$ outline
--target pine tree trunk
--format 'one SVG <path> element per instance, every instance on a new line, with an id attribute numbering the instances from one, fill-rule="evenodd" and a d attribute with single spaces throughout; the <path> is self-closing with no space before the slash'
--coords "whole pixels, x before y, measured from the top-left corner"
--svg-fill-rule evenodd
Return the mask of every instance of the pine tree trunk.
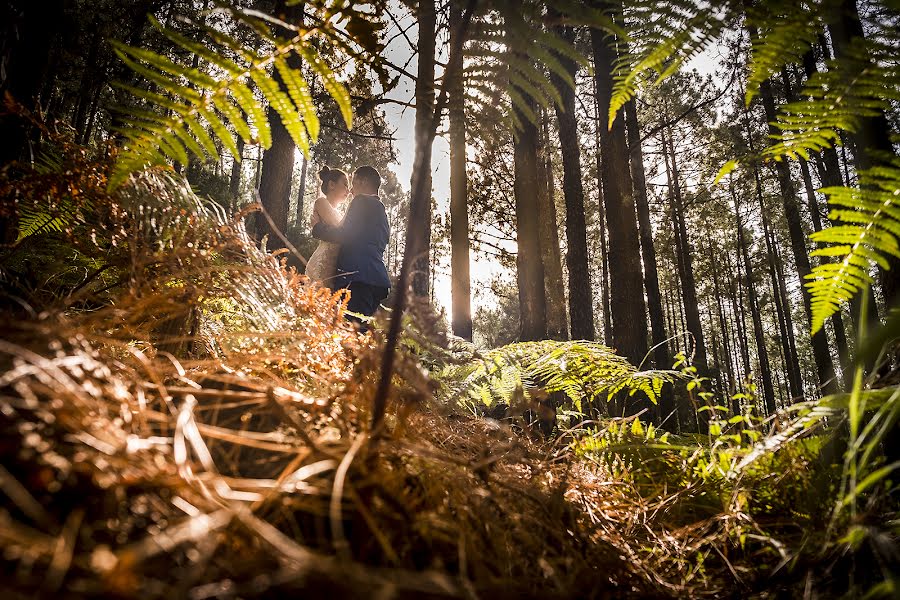
<path id="1" fill-rule="evenodd" d="M 518 292 L 520 311 L 520 341 L 540 340 L 546 337 L 546 299 L 544 287 L 544 271 L 541 252 L 539 216 L 540 212 L 540 200 L 538 190 L 538 128 L 519 109 L 514 107 L 521 125 L 521 130 L 514 132 L 514 193 L 516 205 L 517 237 L 518 252 L 517 259 Z M 520 91 L 533 110 L 537 105 L 525 92 Z"/>
<path id="2" fill-rule="evenodd" d="M 699 305 L 693 268 L 693 263 L 684 214 L 684 207 L 681 189 L 680 177 L 670 133 L 662 132 L 662 144 L 669 194 L 669 200 L 676 243 L 677 266 L 683 289 L 686 325 L 693 339 L 694 350 L 693 363 L 701 374 L 706 374 L 708 366 L 706 350 L 699 310 Z"/>
<path id="3" fill-rule="evenodd" d="M 794 332 L 789 298 L 787 294 L 782 265 L 779 260 L 776 242 L 768 216 L 768 212 L 764 202 L 762 182 L 758 164 L 754 162 L 753 169 L 755 192 L 760 211 L 773 294 L 779 326 L 790 394 L 795 399 L 803 396 L 803 386 Z M 756 154 L 750 124 L 749 113 L 745 107 L 744 112 L 747 141 L 751 153 Z"/>
<path id="4" fill-rule="evenodd" d="M 436 8 L 434 0 L 419 0 L 417 7 L 418 34 L 417 39 L 417 56 L 418 64 L 415 88 L 416 107 L 415 126 L 415 146 L 416 154 L 422 156 L 424 168 L 414 171 L 411 177 L 411 190 L 422 190 L 418 196 L 409 198 L 411 214 L 422 214 L 424 218 L 417 220 L 415 226 L 421 229 L 420 235 L 413 236 L 406 241 L 409 246 L 406 250 L 414 257 L 412 276 L 412 290 L 415 295 L 424 298 L 430 297 L 430 266 L 432 185 L 432 139 L 430 130 L 433 119 L 435 99 L 434 79 L 435 75 Z"/>
<path id="5" fill-rule="evenodd" d="M 729 331 L 725 316 L 724 307 L 722 301 L 722 293 L 719 281 L 719 269 L 712 269 L 714 289 L 714 294 L 716 298 L 717 318 L 722 337 L 724 355 L 727 381 L 728 385 L 727 394 L 730 398 L 736 391 L 734 377 L 734 366 L 732 361 L 731 350 L 729 340 Z M 708 256 L 716 256 L 717 254 L 713 252 L 712 244 L 708 243 Z"/>
<path id="6" fill-rule="evenodd" d="M 600 240 L 599 248 L 601 268 L 601 305 L 603 320 L 603 340 L 605 344 L 611 345 L 612 330 L 610 305 L 608 249 L 605 205 L 602 186 L 598 180 L 598 229 Z M 602 154 L 600 136 L 601 120 L 598 100 L 595 93 L 595 137 L 596 159 L 596 168 L 599 178 L 602 171 Z"/>
<path id="7" fill-rule="evenodd" d="M 815 191 L 810 170 L 806 160 L 799 158 L 799 164 L 808 206 L 814 230 L 817 232 L 823 229 L 819 204 Z M 838 351 L 839 359 L 843 369 L 848 368 L 850 358 L 845 329 L 841 312 L 837 311 L 830 320 L 835 336 L 835 341 Z M 783 67 L 781 73 L 786 102 L 794 102 L 796 98 L 792 90 L 792 84 L 787 69 Z"/>
<path id="8" fill-rule="evenodd" d="M 449 107 L 450 159 L 450 233 L 451 255 L 451 293 L 452 297 L 451 324 L 453 334 L 467 340 L 472 341 L 473 328 L 471 310 L 470 255 L 467 191 L 465 100 L 463 81 L 463 48 L 460 43 L 459 50 L 449 57 L 448 69 L 455 71 L 448 86 L 450 100 Z M 462 16 L 462 12 L 457 2 L 450 1 L 450 47 L 454 48 Z"/>
<path id="9" fill-rule="evenodd" d="M 309 166 L 309 161 L 308 157 L 304 155 L 302 159 L 300 178 L 297 194 L 297 200 L 294 223 L 298 227 L 302 227 L 304 218 L 304 214 L 305 194 L 307 185 Z"/>
<path id="10" fill-rule="evenodd" d="M 609 265 L 611 280 L 612 345 L 635 365 L 640 364 L 647 351 L 647 323 L 640 258 L 640 245 L 629 170 L 624 115 L 618 113 L 611 128 L 600 127 L 602 162 L 600 175 L 609 227 Z M 614 39 L 601 30 L 592 29 L 591 34 L 595 68 L 596 89 L 601 123 L 605 123 L 609 109 L 613 84 L 612 75 L 617 57 Z"/>
<path id="11" fill-rule="evenodd" d="M 773 290 L 773 294 L 782 342 L 782 353 L 784 357 L 790 396 L 796 400 L 802 398 L 804 392 L 794 331 L 792 313 L 783 270 L 783 265 L 771 225 L 764 211 L 762 217 L 770 279 Z M 762 197 L 760 193 L 759 201 L 762 208 Z"/>
<path id="12" fill-rule="evenodd" d="M 540 205 L 539 222 L 541 241 L 541 250 L 544 273 L 545 303 L 547 322 L 547 335 L 550 339 L 563 340 L 568 338 L 568 332 L 565 302 L 565 288 L 563 280 L 558 224 L 555 199 L 555 188 L 553 184 L 551 153 L 547 143 L 547 120 L 543 110 L 539 111 L 540 125 L 538 158 L 539 162 L 538 173 L 538 194 Z"/>
<path id="13" fill-rule="evenodd" d="M 744 276 L 747 288 L 752 320 L 758 360 L 763 387 L 763 397 L 767 414 L 772 414 L 776 411 L 772 381 L 771 370 L 766 346 L 759 305 L 753 280 L 752 267 L 746 241 L 744 237 L 744 230 L 740 214 L 740 208 L 738 198 L 732 183 L 730 190 L 734 206 L 736 223 L 736 235 L 743 264 Z"/>
<path id="14" fill-rule="evenodd" d="M 665 342 L 667 337 L 661 303 L 657 265 L 650 214 L 640 130 L 634 99 L 625 104 L 625 115 L 628 135 L 629 155 L 638 220 L 645 287 L 650 320 L 655 366 L 660 369 L 670 368 L 672 364 Z"/>
<path id="15" fill-rule="evenodd" d="M 791 241 L 791 246 L 800 281 L 805 283 L 811 271 L 805 236 L 789 165 L 787 161 L 778 161 L 775 166 L 781 195 Z M 812 336 L 813 355 L 819 384 L 826 394 L 836 392 L 835 374 L 825 331 L 821 330 Z M 769 135 L 778 135 L 778 130 L 773 124 L 776 119 L 776 109 L 770 83 L 768 79 L 760 84 L 760 93 L 769 127 Z M 811 297 L 806 287 L 802 285 L 801 289 L 807 316 L 811 319 Z M 756 38 L 756 33 L 751 27 L 751 37 Z"/>
<path id="16" fill-rule="evenodd" d="M 230 178 L 229 190 L 231 199 L 232 208 L 237 209 L 240 193 L 241 178 L 243 162 L 244 139 L 240 136 L 237 136 L 237 148 L 239 152 L 239 156 L 233 161 Z"/>
<path id="17" fill-rule="evenodd" d="M 740 254 L 740 250 L 738 247 L 737 265 L 733 264 L 730 255 L 726 255 L 727 267 L 729 273 L 736 274 L 730 285 L 730 296 L 732 303 L 732 311 L 734 320 L 736 321 L 735 328 L 738 337 L 741 365 L 743 369 L 742 376 L 747 377 L 751 372 L 749 352 L 749 344 L 746 335 L 747 329 L 743 298 L 743 278 L 740 274 L 738 265 L 742 262 L 742 258 Z"/>
<path id="18" fill-rule="evenodd" d="M 594 340 L 593 303 L 588 257 L 584 194 L 583 190 L 576 113 L 575 90 L 558 76 L 554 74 L 551 79 L 562 97 L 562 106 L 556 106 L 556 111 L 563 168 L 563 191 L 565 202 L 565 221 L 567 248 L 566 261 L 568 272 L 568 301 L 572 339 Z M 557 56 L 568 73 L 575 79 L 577 66 L 569 57 Z M 572 28 L 563 28 L 560 33 L 562 37 L 570 41 L 575 37 Z"/>
<path id="19" fill-rule="evenodd" d="M 274 231 L 265 217 L 258 219 L 256 231 L 258 240 L 268 235 L 268 248 L 282 248 L 284 244 L 278 233 L 282 234 L 287 230 L 289 215 L 290 197 L 296 146 L 277 112 L 270 106 L 267 110 L 267 116 L 271 127 L 272 145 L 263 155 L 261 172 L 258 188 L 263 207 L 271 219 L 272 223 L 278 232 Z M 303 12 L 302 5 L 287 6 L 284 0 L 279 0 L 275 14 L 284 14 L 286 19 L 296 22 L 301 20 Z M 288 59 L 288 65 L 295 69 L 300 69 L 300 58 L 292 54 Z M 274 72 L 273 76 L 283 91 L 287 92 L 279 73 Z"/>

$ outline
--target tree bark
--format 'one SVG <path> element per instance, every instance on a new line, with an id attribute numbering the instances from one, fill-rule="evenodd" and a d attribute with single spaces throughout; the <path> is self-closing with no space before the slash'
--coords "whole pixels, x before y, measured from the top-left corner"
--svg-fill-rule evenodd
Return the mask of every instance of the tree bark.
<path id="1" fill-rule="evenodd" d="M 694 346 L 693 363 L 701 374 L 706 374 L 708 369 L 706 348 L 703 334 L 690 245 L 684 214 L 684 205 L 681 191 L 680 176 L 672 143 L 671 132 L 663 131 L 662 136 L 662 143 L 669 193 L 669 199 L 676 244 L 677 267 L 682 284 L 687 329 L 693 338 Z"/>
<path id="2" fill-rule="evenodd" d="M 521 125 L 521 130 L 514 132 L 514 191 L 516 210 L 518 251 L 516 260 L 518 281 L 518 294 L 520 310 L 520 341 L 542 340 L 546 335 L 546 311 L 544 283 L 544 270 L 541 253 L 539 220 L 540 202 L 538 191 L 538 133 L 536 125 L 518 109 L 514 107 Z M 519 90 L 532 109 L 537 105 L 524 91 Z"/>
<path id="3" fill-rule="evenodd" d="M 244 140 L 241 136 L 237 136 L 237 148 L 239 152 L 239 156 L 235 157 L 232 166 L 230 178 L 229 189 L 232 207 L 236 211 L 239 201 L 241 180 L 243 161 Z"/>
<path id="4" fill-rule="evenodd" d="M 282 234 L 287 230 L 295 153 L 296 147 L 290 135 L 277 112 L 270 106 L 267 110 L 267 117 L 271 126 L 272 145 L 263 155 L 261 171 L 258 188 L 263 207 L 270 217 L 273 224 Z M 266 218 L 257 219 L 256 235 L 259 240 L 268 235 L 268 248 L 280 248 L 285 245 Z M 290 19 L 296 22 L 301 19 L 303 10 L 302 5 L 286 6 L 285 0 L 280 0 L 276 13 L 282 12 Z M 292 55 L 288 59 L 289 67 L 296 69 L 300 67 L 299 57 Z M 287 93 L 279 74 L 274 71 L 274 78 L 282 89 Z"/>
<path id="5" fill-rule="evenodd" d="M 432 177 L 432 139 L 430 132 L 435 106 L 435 60 L 436 6 L 434 0 L 419 0 L 417 7 L 418 35 L 417 40 L 417 78 L 415 86 L 416 111 L 415 116 L 415 144 L 416 154 L 423 157 L 423 168 L 413 172 L 411 178 L 411 190 L 421 190 L 419 195 L 410 199 L 411 213 L 422 213 L 426 217 L 415 225 L 423 230 L 422 235 L 412 237 L 406 241 L 410 245 L 407 249 L 414 257 L 412 276 L 412 290 L 416 296 L 426 298 L 430 296 L 430 265 Z"/>
<path id="6" fill-rule="evenodd" d="M 556 112 L 563 168 L 563 191 L 565 202 L 565 222 L 567 247 L 566 262 L 568 273 L 568 302 L 572 339 L 594 340 L 593 303 L 588 257 L 584 198 L 577 127 L 575 89 L 556 74 L 551 74 L 552 80 L 562 99 L 562 104 L 556 106 Z M 558 54 L 558 58 L 574 82 L 578 66 L 568 57 Z M 574 40 L 574 29 L 567 27 L 559 30 L 560 36 L 569 41 Z"/>
<path id="7" fill-rule="evenodd" d="M 808 207 L 813 225 L 814 231 L 818 232 L 823 228 L 819 204 L 814 187 L 810 170 L 807 161 L 800 157 L 799 162 Z M 831 319 L 831 322 L 835 337 L 835 343 L 837 347 L 840 363 L 843 369 L 848 368 L 850 358 L 845 329 L 841 312 L 837 311 Z M 786 102 L 794 102 L 796 98 L 793 92 L 790 78 L 787 69 L 783 67 L 781 73 Z M 828 148 L 834 154 L 833 148 Z M 836 154 L 833 159 L 836 161 Z"/>
<path id="8" fill-rule="evenodd" d="M 611 280 L 612 345 L 634 364 L 639 364 L 647 353 L 647 334 L 646 309 L 640 260 L 640 245 L 629 171 L 624 115 L 618 114 L 609 129 L 600 127 L 602 162 L 600 176 L 609 227 L 609 265 Z M 591 29 L 591 35 L 595 69 L 596 90 L 601 124 L 606 123 L 613 87 L 612 75 L 617 57 L 614 39 L 601 30 Z"/>
<path id="9" fill-rule="evenodd" d="M 775 163 L 776 172 L 791 241 L 791 245 L 800 281 L 805 283 L 811 270 L 804 231 L 788 162 L 783 160 Z M 834 369 L 825 331 L 821 330 L 812 336 L 812 347 L 818 382 L 826 394 L 833 393 L 836 389 Z M 774 136 L 778 134 L 778 130 L 773 124 L 776 119 L 776 110 L 770 82 L 766 80 L 760 84 L 760 94 L 764 107 L 770 135 Z M 809 292 L 805 286 L 800 286 L 807 315 L 811 318 L 811 300 Z M 756 32 L 751 27 L 751 37 L 756 38 Z"/>
<path id="10" fill-rule="evenodd" d="M 550 339 L 563 340 L 568 338 L 567 318 L 565 304 L 565 289 L 563 278 L 559 237 L 552 169 L 551 151 L 547 143 L 547 119 L 542 109 L 539 114 L 541 120 L 539 138 L 538 194 L 540 205 L 539 222 L 541 241 L 541 252 L 544 272 L 545 301 L 547 324 L 547 335 Z"/>
<path id="11" fill-rule="evenodd" d="M 471 308 L 470 251 L 467 194 L 465 100 L 463 81 L 463 48 L 460 43 L 459 51 L 450 56 L 448 68 L 454 71 L 448 90 L 451 100 L 449 104 L 450 160 L 450 220 L 452 316 L 451 325 L 453 334 L 471 342 L 473 331 Z M 457 2 L 450 1 L 450 23 L 451 49 L 458 35 L 462 12 Z"/>
<path id="12" fill-rule="evenodd" d="M 730 188 L 735 212 L 737 241 L 744 268 L 744 276 L 747 288 L 753 326 L 755 342 L 757 347 L 757 355 L 763 387 L 763 397 L 767 414 L 772 414 L 776 411 L 771 371 L 761 318 L 760 308 L 753 282 L 752 266 L 746 242 L 744 238 L 744 229 L 741 219 L 739 201 L 732 182 Z"/>
<path id="13" fill-rule="evenodd" d="M 733 395 L 736 390 L 734 378 L 734 368 L 732 360 L 729 339 L 729 329 L 726 321 L 724 307 L 722 301 L 722 293 L 719 281 L 719 269 L 712 269 L 714 292 L 716 298 L 717 318 L 722 337 L 723 347 L 728 388 L 727 392 L 729 397 Z M 711 242 L 709 242 L 707 249 L 709 256 L 715 256 Z"/>
<path id="14" fill-rule="evenodd" d="M 672 364 L 665 342 L 667 337 L 660 296 L 656 254 L 653 241 L 653 234 L 650 217 L 647 188 L 639 123 L 636 112 L 635 101 L 631 100 L 625 106 L 625 114 L 627 127 L 630 163 L 639 228 L 641 250 L 644 272 L 644 281 L 650 320 L 652 339 L 654 347 L 653 355 L 655 364 L 658 369 L 669 369 Z"/>
<path id="15" fill-rule="evenodd" d="M 602 186 L 598 180 L 598 229 L 600 240 L 599 248 L 601 268 L 601 305 L 603 320 L 603 340 L 605 344 L 611 345 L 612 328 L 610 304 L 608 246 L 607 240 L 606 213 Z M 596 168 L 599 179 L 602 172 L 602 145 L 600 139 L 601 119 L 598 99 L 595 93 L 595 136 L 596 158 Z"/>

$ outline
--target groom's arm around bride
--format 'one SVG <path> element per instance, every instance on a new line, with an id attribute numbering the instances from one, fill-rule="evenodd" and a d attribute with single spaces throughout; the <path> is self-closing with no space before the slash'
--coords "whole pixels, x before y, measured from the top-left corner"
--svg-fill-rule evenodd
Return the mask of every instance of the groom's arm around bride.
<path id="1" fill-rule="evenodd" d="M 390 282 L 383 260 L 383 255 L 389 239 L 389 227 L 384 206 L 377 195 L 381 181 L 377 170 L 371 167 L 360 167 L 353 175 L 351 192 L 354 197 L 341 224 L 333 227 L 321 221 L 313 227 L 312 234 L 315 238 L 340 244 L 341 248 L 338 257 L 335 288 L 349 288 L 351 295 L 347 310 L 366 315 L 372 315 L 389 292 Z"/>

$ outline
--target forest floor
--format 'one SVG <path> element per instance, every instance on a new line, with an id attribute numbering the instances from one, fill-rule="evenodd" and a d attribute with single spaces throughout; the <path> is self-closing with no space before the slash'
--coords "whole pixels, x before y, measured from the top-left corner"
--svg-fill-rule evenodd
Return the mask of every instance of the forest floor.
<path id="1" fill-rule="evenodd" d="M 850 523 L 832 520 L 834 473 L 817 461 L 825 438 L 797 419 L 751 444 L 743 436 L 671 437 L 633 419 L 606 419 L 591 430 L 563 430 L 544 440 L 519 423 L 480 418 L 465 410 L 438 372 L 436 357 L 449 355 L 432 313 L 413 305 L 398 356 L 385 429 L 373 437 L 370 410 L 384 347 L 383 323 L 362 337 L 342 318 L 342 298 L 299 277 L 247 237 L 241 222 L 200 201 L 180 182 L 163 174 L 135 181 L 107 218 L 123 220 L 99 231 L 121 232 L 121 240 L 104 246 L 102 269 L 82 236 L 34 240 L 20 256 L 85 262 L 68 287 L 64 275 L 55 278 L 57 307 L 31 312 L 11 306 L 0 334 L 0 543 L 4 586 L 17 598 L 39 593 L 61 597 L 146 597 L 151 598 L 276 597 L 299 592 L 336 597 L 558 597 L 562 598 L 771 596 L 853 591 L 891 583 L 896 557 L 876 549 L 893 546 L 883 505 L 863 505 Z M 33 305 L 42 290 L 30 290 Z"/>

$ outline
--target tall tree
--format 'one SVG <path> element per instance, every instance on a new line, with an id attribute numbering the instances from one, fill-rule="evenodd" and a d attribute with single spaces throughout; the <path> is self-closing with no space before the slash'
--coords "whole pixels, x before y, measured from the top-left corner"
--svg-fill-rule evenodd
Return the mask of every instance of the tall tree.
<path id="1" fill-rule="evenodd" d="M 865 36 L 858 10 L 856 0 L 837 0 L 835 9 L 829 15 L 828 30 L 832 43 L 835 58 L 848 62 L 858 67 L 854 72 L 861 72 L 871 67 L 871 58 L 864 51 Z M 897 156 L 891 138 L 893 128 L 883 111 L 879 109 L 873 115 L 859 116 L 856 130 L 850 133 L 850 137 L 854 144 L 853 158 L 857 171 L 889 164 Z M 900 260 L 890 254 L 887 258 L 890 269 L 880 269 L 882 292 L 889 309 L 900 302 Z"/>
<path id="2" fill-rule="evenodd" d="M 600 130 L 604 121 L 601 119 L 598 95 L 594 93 L 595 123 L 595 148 L 596 170 L 598 179 L 597 192 L 598 196 L 597 203 L 597 229 L 599 233 L 599 257 L 601 268 L 600 280 L 601 304 L 603 323 L 603 340 L 608 346 L 611 342 L 612 332 L 612 326 L 610 305 L 609 270 L 606 213 L 602 187 L 600 180 L 602 169 L 602 158 Z"/>
<path id="3" fill-rule="evenodd" d="M 609 233 L 609 265 L 611 280 L 610 306 L 612 315 L 612 345 L 624 356 L 636 364 L 642 361 L 647 351 L 647 336 L 646 309 L 640 260 L 640 245 L 629 168 L 624 115 L 618 113 L 610 127 L 602 126 L 600 131 L 602 162 L 600 175 Z M 616 38 L 598 29 L 592 29 L 591 34 L 596 90 L 601 125 L 605 124 L 611 101 L 614 69 L 617 59 Z M 603 3 L 604 8 L 610 8 L 609 3 Z"/>
<path id="4" fill-rule="evenodd" d="M 576 99 L 575 86 L 577 66 L 572 59 L 564 55 L 558 55 L 560 62 L 568 75 L 567 79 L 553 72 L 552 80 L 560 95 L 562 102 L 556 106 L 556 112 L 563 170 L 563 192 L 565 203 L 565 226 L 567 247 L 566 262 L 568 273 L 568 304 L 572 339 L 594 340 L 594 331 L 592 297 L 587 245 L 584 193 L 582 183 L 581 162 L 576 114 Z M 561 37 L 570 42 L 574 40 L 575 32 L 571 27 L 562 27 L 557 31 Z"/>
<path id="5" fill-rule="evenodd" d="M 568 338 L 568 332 L 565 302 L 565 288 L 563 277 L 552 165 L 552 150 L 548 145 L 548 118 L 542 109 L 539 113 L 540 121 L 538 167 L 538 194 L 540 207 L 539 220 L 542 259 L 544 270 L 545 306 L 547 323 L 546 328 L 547 336 L 551 339 L 563 340 Z"/>
<path id="6" fill-rule="evenodd" d="M 268 214 L 275 228 L 282 233 L 288 229 L 289 210 L 296 145 L 276 110 L 271 106 L 266 110 L 271 129 L 272 145 L 263 155 L 259 185 L 259 193 L 264 209 Z M 274 13 L 287 22 L 298 23 L 302 19 L 303 7 L 299 4 L 288 6 L 285 0 L 278 0 Z M 257 235 L 260 239 L 268 235 L 268 247 L 282 247 L 283 243 L 268 221 L 264 218 L 257 220 Z M 287 60 L 289 67 L 296 69 L 300 68 L 299 55 L 292 54 Z M 273 71 L 274 78 L 287 94 L 287 90 L 278 72 Z"/>
<path id="7" fill-rule="evenodd" d="M 675 234 L 678 272 L 683 288 L 686 325 L 694 344 L 694 364 L 700 373 L 705 373 L 708 367 L 705 340 L 703 332 L 689 237 L 684 214 L 685 210 L 680 174 L 670 131 L 667 126 L 661 131 L 663 156 L 665 162 L 671 215 Z"/>
<path id="8" fill-rule="evenodd" d="M 409 238 L 407 251 L 415 257 L 412 274 L 412 289 L 416 296 L 429 298 L 430 273 L 431 267 L 430 258 L 432 178 L 432 134 L 431 130 L 435 108 L 435 92 L 434 81 L 435 73 L 436 7 L 434 0 L 419 0 L 416 13 L 418 25 L 417 46 L 417 76 L 415 86 L 415 144 L 416 154 L 422 157 L 422 168 L 414 170 L 411 177 L 411 190 L 420 192 L 410 198 L 411 210 L 428 216 L 413 225 L 423 230 L 421 236 L 413 236 Z"/>
<path id="9" fill-rule="evenodd" d="M 546 335 L 546 301 L 544 285 L 544 270 L 541 252 L 539 219 L 540 203 L 538 188 L 538 158 L 539 133 L 537 127 L 514 102 L 514 109 L 521 127 L 514 132 L 514 194 L 516 206 L 517 236 L 518 251 L 516 260 L 520 314 L 520 339 L 524 341 L 543 339 Z M 528 103 L 527 109 L 536 114 L 536 104 L 528 93 L 519 89 L 524 102 Z"/>
<path id="10" fill-rule="evenodd" d="M 760 375 L 763 385 L 763 397 L 767 414 L 773 414 L 776 410 L 770 365 L 761 316 L 761 311 L 754 284 L 752 267 L 738 200 L 732 179 L 729 183 L 735 213 L 736 235 L 747 289 L 756 346 Z"/>
<path id="11" fill-rule="evenodd" d="M 465 100 L 463 81 L 463 46 L 457 38 L 460 34 L 459 24 L 462 16 L 462 11 L 457 2 L 450 0 L 450 44 L 452 51 L 448 66 L 452 78 L 448 83 L 448 92 L 452 100 L 449 105 L 450 161 L 450 224 L 452 313 L 451 322 L 453 334 L 472 341 L 472 328 L 470 269 L 470 252 L 467 191 Z"/>
<path id="12" fill-rule="evenodd" d="M 656 255 L 653 240 L 653 234 L 651 225 L 643 151 L 641 145 L 641 133 L 634 99 L 625 104 L 625 115 L 628 135 L 629 155 L 637 212 L 644 272 L 644 282 L 650 318 L 652 340 L 654 347 L 654 360 L 657 368 L 663 369 L 671 367 L 671 361 L 665 342 L 667 338 L 660 294 Z"/>
<path id="13" fill-rule="evenodd" d="M 803 230 L 794 184 L 791 176 L 789 163 L 784 160 L 775 163 L 779 189 L 787 222 L 794 260 L 800 280 L 804 283 L 811 272 L 811 267 L 806 246 L 806 236 Z M 819 384 L 827 394 L 836 390 L 834 369 L 825 331 L 821 330 L 811 337 L 813 354 Z M 773 124 L 776 119 L 776 107 L 770 81 L 766 80 L 760 84 L 760 95 L 764 108 L 770 136 L 776 136 L 779 132 Z M 811 317 L 811 297 L 806 287 L 802 286 L 801 291 L 807 315 Z M 756 33 L 751 27 L 751 37 L 756 38 Z"/>
<path id="14" fill-rule="evenodd" d="M 819 206 L 808 163 L 804 158 L 800 157 L 798 161 L 800 169 L 809 211 L 814 231 L 821 231 L 823 226 Z M 850 358 L 845 329 L 841 312 L 837 311 L 831 318 L 831 322 L 841 365 L 846 369 L 849 365 Z M 781 76 L 786 102 L 792 102 L 796 101 L 789 74 L 786 68 L 782 67 Z"/>

